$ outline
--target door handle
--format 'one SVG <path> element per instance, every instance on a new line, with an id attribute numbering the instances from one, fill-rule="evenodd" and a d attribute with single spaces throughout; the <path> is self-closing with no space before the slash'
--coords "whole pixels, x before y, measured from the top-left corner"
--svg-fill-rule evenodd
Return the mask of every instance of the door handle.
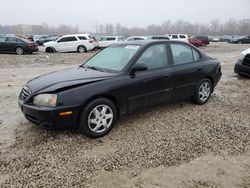
<path id="1" fill-rule="evenodd" d="M 171 75 L 168 73 L 164 74 L 163 73 L 163 78 L 169 78 Z"/>

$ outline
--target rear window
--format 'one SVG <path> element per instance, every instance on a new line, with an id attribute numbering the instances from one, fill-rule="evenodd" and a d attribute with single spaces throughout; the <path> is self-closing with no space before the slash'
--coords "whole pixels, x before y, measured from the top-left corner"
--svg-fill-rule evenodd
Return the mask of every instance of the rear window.
<path id="1" fill-rule="evenodd" d="M 114 37 L 109 37 L 108 36 L 107 41 L 112 41 L 117 39 Z"/>

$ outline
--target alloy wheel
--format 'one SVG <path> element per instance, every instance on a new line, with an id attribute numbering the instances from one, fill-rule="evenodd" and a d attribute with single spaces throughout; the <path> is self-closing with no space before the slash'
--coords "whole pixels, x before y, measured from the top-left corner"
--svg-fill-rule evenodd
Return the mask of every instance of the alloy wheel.
<path id="1" fill-rule="evenodd" d="M 211 91 L 211 87 L 209 82 L 205 81 L 200 85 L 199 90 L 199 99 L 204 102 L 205 101 L 209 98 Z"/>
<path id="2" fill-rule="evenodd" d="M 88 125 L 90 130 L 96 133 L 101 133 L 107 130 L 111 125 L 113 121 L 114 115 L 112 110 L 108 105 L 104 105 L 104 104 L 96 107 L 91 111 L 88 117 Z"/>

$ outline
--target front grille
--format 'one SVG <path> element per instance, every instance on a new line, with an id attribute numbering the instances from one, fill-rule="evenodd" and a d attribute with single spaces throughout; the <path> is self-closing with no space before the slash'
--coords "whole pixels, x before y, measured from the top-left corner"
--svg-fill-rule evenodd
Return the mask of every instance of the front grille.
<path id="1" fill-rule="evenodd" d="M 250 66 L 250 55 L 246 55 L 244 59 L 242 64 L 247 65 L 245 66 Z"/>
<path id="2" fill-rule="evenodd" d="M 31 90 L 29 89 L 30 88 L 24 87 L 21 92 L 20 99 L 25 102 L 27 102 L 31 95 Z"/>

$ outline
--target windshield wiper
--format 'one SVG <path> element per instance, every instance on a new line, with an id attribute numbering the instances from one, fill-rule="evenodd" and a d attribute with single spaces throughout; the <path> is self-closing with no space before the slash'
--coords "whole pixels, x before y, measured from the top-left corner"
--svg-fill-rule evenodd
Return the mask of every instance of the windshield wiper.
<path id="1" fill-rule="evenodd" d="M 84 66 L 84 67 L 95 70 L 103 72 L 106 72 L 104 70 L 98 67 L 92 66 Z"/>

